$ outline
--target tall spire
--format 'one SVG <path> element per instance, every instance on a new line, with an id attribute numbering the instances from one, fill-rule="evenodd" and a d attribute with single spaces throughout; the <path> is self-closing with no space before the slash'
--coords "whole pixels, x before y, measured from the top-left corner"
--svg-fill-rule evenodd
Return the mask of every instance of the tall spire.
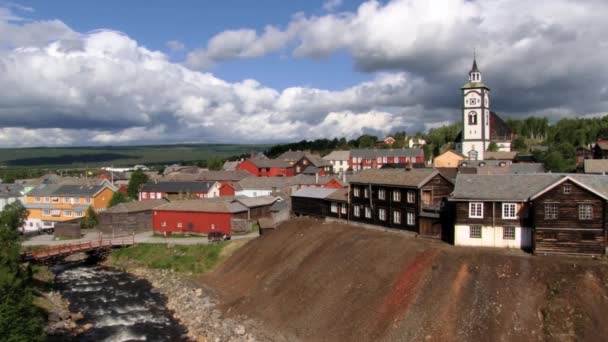
<path id="1" fill-rule="evenodd" d="M 470 72 L 469 73 L 469 81 L 472 82 L 482 82 L 481 76 L 481 72 L 479 70 L 477 66 L 476 57 L 476 51 L 474 48 L 474 55 L 472 67 Z"/>

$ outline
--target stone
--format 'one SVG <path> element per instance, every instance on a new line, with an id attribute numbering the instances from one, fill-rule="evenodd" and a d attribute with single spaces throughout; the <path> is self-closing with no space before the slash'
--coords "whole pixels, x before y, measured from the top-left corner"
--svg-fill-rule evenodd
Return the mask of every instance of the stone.
<path id="1" fill-rule="evenodd" d="M 245 333 L 245 328 L 244 326 L 239 324 L 234 330 L 235 334 L 240 335 L 244 335 Z"/>
<path id="2" fill-rule="evenodd" d="M 196 342 L 205 342 L 209 341 L 207 339 L 207 337 L 203 336 L 199 336 L 196 338 Z"/>
<path id="3" fill-rule="evenodd" d="M 93 324 L 89 323 L 86 324 L 82 326 L 82 330 L 84 331 L 91 330 L 89 329 L 93 328 Z"/>
<path id="4" fill-rule="evenodd" d="M 80 320 L 84 318 L 83 314 L 79 312 L 75 313 L 71 313 L 70 315 L 70 317 L 73 321 L 77 321 Z"/>

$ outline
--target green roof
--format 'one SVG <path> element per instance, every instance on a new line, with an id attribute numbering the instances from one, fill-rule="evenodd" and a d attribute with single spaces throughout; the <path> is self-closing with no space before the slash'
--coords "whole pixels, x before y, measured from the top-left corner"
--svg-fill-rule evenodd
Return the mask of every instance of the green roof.
<path id="1" fill-rule="evenodd" d="M 484 88 L 491 89 L 482 82 L 469 82 L 464 85 L 463 85 L 462 89 L 473 88 Z"/>

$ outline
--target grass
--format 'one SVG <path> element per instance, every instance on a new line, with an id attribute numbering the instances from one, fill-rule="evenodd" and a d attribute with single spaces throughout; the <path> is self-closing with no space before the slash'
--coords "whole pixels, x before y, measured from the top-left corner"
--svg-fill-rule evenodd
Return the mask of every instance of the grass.
<path id="1" fill-rule="evenodd" d="M 113 251 L 110 257 L 110 261 L 113 266 L 124 268 L 135 266 L 144 267 L 154 269 L 165 269 L 183 273 L 201 274 L 213 269 L 219 263 L 222 250 L 232 242 L 219 242 L 221 243 L 194 245 L 178 246 L 168 246 L 165 244 L 140 244 L 125 248 Z"/>

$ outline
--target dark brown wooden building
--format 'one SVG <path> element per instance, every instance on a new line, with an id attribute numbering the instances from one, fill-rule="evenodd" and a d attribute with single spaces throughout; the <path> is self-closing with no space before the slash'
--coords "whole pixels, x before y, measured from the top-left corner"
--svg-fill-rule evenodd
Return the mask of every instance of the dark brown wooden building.
<path id="1" fill-rule="evenodd" d="M 599 175 L 571 175 L 563 177 L 531 198 L 534 211 L 534 231 L 535 253 L 574 254 L 586 254 L 601 255 L 605 254 L 606 245 L 608 189 L 608 177 Z"/>
<path id="2" fill-rule="evenodd" d="M 153 209 L 169 202 L 165 199 L 154 199 L 156 200 L 137 201 L 122 203 L 107 209 L 98 215 L 99 222 L 97 228 L 104 234 L 128 234 L 152 231 L 152 213 Z"/>
<path id="3" fill-rule="evenodd" d="M 325 217 L 329 216 L 331 204 L 325 199 L 330 195 L 336 191 L 336 189 L 328 188 L 304 187 L 292 193 L 291 198 L 292 214 L 298 216 L 302 215 L 306 216 L 321 217 Z"/>
<path id="4" fill-rule="evenodd" d="M 429 168 L 422 169 L 372 169 L 362 171 L 353 176 L 350 182 L 350 219 L 354 221 L 417 232 L 424 236 L 441 237 L 442 233 L 442 216 L 445 212 L 446 207 L 442 205 L 453 189 L 453 184 L 436 170 Z"/>

